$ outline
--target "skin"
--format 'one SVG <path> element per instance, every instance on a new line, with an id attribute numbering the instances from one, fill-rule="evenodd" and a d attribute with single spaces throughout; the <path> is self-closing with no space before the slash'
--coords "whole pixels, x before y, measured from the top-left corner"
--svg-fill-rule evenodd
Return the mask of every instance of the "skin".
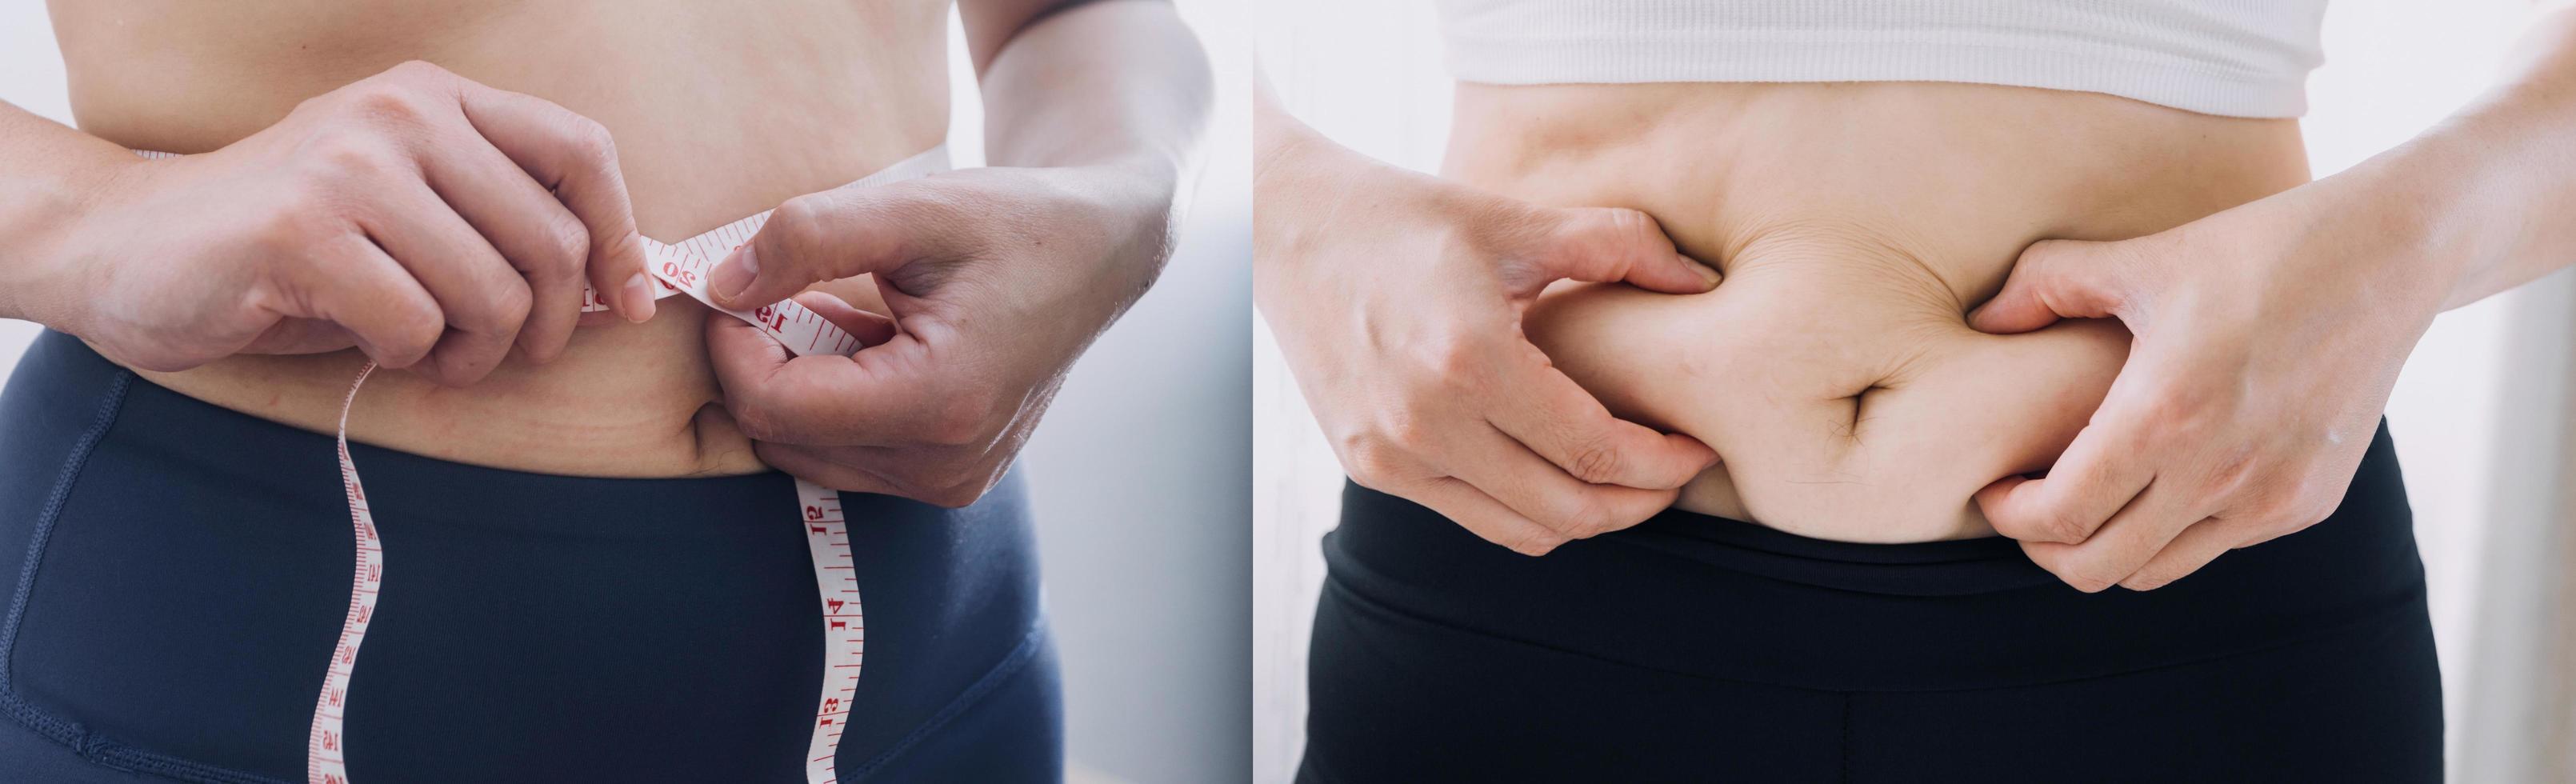
<path id="1" fill-rule="evenodd" d="M 2103 95 L 1981 85 L 1882 83 L 1850 85 L 1460 85 L 1442 178 L 1355 168 L 1349 182 L 1296 190 L 1328 200 L 1309 207 L 1263 192 L 1264 219 L 1308 227 L 1299 244 L 1262 240 L 1259 263 L 1279 271 L 1255 288 L 1302 388 L 1361 483 L 1388 481 L 1351 456 L 1374 439 L 1431 443 L 1430 460 L 1475 461 L 1496 449 L 1374 423 L 1437 420 L 1485 400 L 1515 401 L 1513 377 L 1476 355 L 1421 373 L 1352 346 L 1378 341 L 1413 350 L 1444 345 L 1416 333 L 1507 345 L 1617 417 L 1713 447 L 1725 464 L 1681 463 L 1679 492 L 1589 493 L 1633 497 L 1607 522 L 1540 540 L 1621 528 L 1669 506 L 1752 521 L 1815 538 L 1900 543 L 1991 535 L 1970 497 L 1999 476 L 2043 468 L 2076 432 L 2117 371 L 2127 339 L 2114 321 L 2084 321 L 2017 336 L 1982 335 L 1966 325 L 1965 311 L 2001 287 L 2014 253 L 2042 236 L 2125 237 L 2155 232 L 2306 181 L 2295 123 L 2210 117 Z M 1562 282 L 1513 302 L 1492 296 L 1449 305 L 1464 274 L 1446 271 L 1435 237 L 1486 216 L 1585 212 L 1640 215 L 1661 227 L 1649 248 L 1717 264 L 1725 281 L 1713 289 Z M 1543 511 L 1576 495 L 1525 481 L 1493 481 Z M 1474 195 L 1473 209 L 1442 209 L 1415 180 Z M 1330 207 L 1341 194 L 1367 194 L 1369 202 Z M 1278 165 L 1263 169 L 1288 175 L 1315 167 Z M 1399 473 L 1390 492 L 1416 492 Z M 1389 405 L 1415 395 L 1413 412 Z"/>
<path id="2" fill-rule="evenodd" d="M 724 409 L 709 412 L 755 439 L 755 451 L 765 463 L 832 487 L 899 495 L 945 506 L 968 504 L 1000 481 L 1078 355 L 1153 282 L 1170 250 L 1178 179 L 1207 108 L 1210 86 L 1203 55 L 1165 5 L 1120 1 L 1068 13 L 1014 38 L 1009 49 L 977 48 L 992 118 L 986 146 L 995 166 L 868 190 L 819 193 L 787 201 L 754 238 L 714 268 L 709 281 L 719 303 L 745 309 L 773 303 L 813 284 L 871 274 L 889 318 L 837 306 L 820 310 L 857 334 L 882 317 L 901 331 L 849 357 L 792 357 L 749 325 L 726 318 L 707 322 L 706 341 L 728 395 Z M 1156 77 L 1175 89 L 1135 90 L 1131 85 Z"/>
<path id="3" fill-rule="evenodd" d="M 858 232 L 913 248 L 908 210 L 807 220 L 837 186 L 938 143 L 945 133 L 944 3 L 789 0 L 746 14 L 694 3 L 515 2 L 178 5 L 135 1 L 59 4 L 52 10 L 71 76 L 77 132 L 0 105 L 0 313 L 74 333 L 155 382 L 212 403 L 309 429 L 330 430 L 349 377 L 370 358 L 411 372 L 375 376 L 351 416 L 352 439 L 451 460 L 547 473 L 617 476 L 732 474 L 766 469 L 751 435 L 814 440 L 806 426 L 891 449 L 918 446 L 917 409 L 848 411 L 840 390 L 807 387 L 793 399 L 734 384 L 776 360 L 771 346 L 711 339 L 709 310 L 679 297 L 652 305 L 627 298 L 640 266 L 635 235 L 676 241 L 760 210 L 788 206 L 771 230 Z M 787 470 L 841 486 L 962 505 L 995 481 L 1071 359 L 1154 279 L 1167 249 L 1175 187 L 1205 111 L 1208 76 L 1195 43 L 1164 3 L 970 0 L 961 9 L 988 110 L 987 157 L 995 166 L 905 186 L 908 203 L 966 205 L 1014 220 L 940 227 L 947 243 L 1012 251 L 871 261 L 894 285 L 844 273 L 799 298 L 878 343 L 934 333 L 941 318 L 977 326 L 945 333 L 936 361 L 981 369 L 986 400 L 1009 400 L 1014 436 L 981 438 L 976 460 L 928 461 L 914 452 L 860 462 L 903 482 L 865 483 L 832 464 L 799 463 Z M 572 313 L 584 274 L 633 322 Z M 878 293 L 923 296 L 945 309 L 891 312 Z M 976 233 L 1028 227 L 1083 227 L 1024 244 L 1028 234 Z M 171 161 L 140 162 L 119 147 L 197 154 Z M 781 269 L 824 268 L 781 250 Z M 930 280 L 968 281 L 937 294 Z"/>
<path id="4" fill-rule="evenodd" d="M 2563 10 L 2536 26 L 2515 75 L 2486 99 L 2409 144 L 2328 180 L 2307 185 L 2294 125 L 2201 116 L 2099 96 L 1986 86 L 1907 84 L 1462 87 L 1446 176 L 1518 200 L 1500 211 L 1583 205 L 1637 208 L 1659 221 L 1682 253 L 1718 264 L 1727 284 L 1698 296 L 1631 286 L 1557 286 L 1530 306 L 1487 300 L 1466 316 L 1418 305 L 1456 282 L 1408 271 L 1428 254 L 1383 237 L 1454 233 L 1481 211 L 1418 210 L 1400 175 L 1350 176 L 1328 188 L 1265 187 L 1263 306 L 1307 396 L 1356 478 L 1460 517 L 1415 479 L 1355 446 L 1457 461 L 1452 422 L 1486 419 L 1436 413 L 1519 394 L 1508 376 L 1461 365 L 1427 377 L 1349 346 L 1372 332 L 1307 324 L 1336 319 L 1399 335 L 1469 330 L 1488 343 L 1529 339 L 1619 417 L 1696 436 L 1726 457 L 1677 496 L 1680 506 L 1848 541 L 1915 541 L 2002 532 L 2073 587 L 2154 589 L 2227 551 L 2305 527 L 2331 512 L 2370 437 L 2398 368 L 2434 313 L 2519 285 L 2576 257 L 2576 80 L 2576 20 Z M 1327 210 L 1333 190 L 1382 195 L 1363 212 Z M 1556 533 L 1541 544 L 1643 518 L 1643 502 L 1603 525 Z M 1319 234 L 1314 248 L 1273 239 Z M 1500 543 L 1487 521 L 1459 520 Z M 1377 375 L 1378 387 L 1335 383 Z"/>
<path id="5" fill-rule="evenodd" d="M 1994 334 L 2026 331 L 2066 318 L 2117 318 L 2136 334 L 2135 344 L 2101 407 L 2044 479 L 2004 478 L 1977 497 L 1997 529 L 2022 541 L 2031 558 L 2080 590 L 2159 588 L 2193 572 L 2227 551 L 2302 530 L 2333 513 L 2362 455 L 2404 360 L 2435 314 L 2511 288 L 2576 260 L 2576 109 L 2576 9 L 2562 7 L 2533 26 L 2508 77 L 2485 97 L 2412 141 L 2329 178 L 2159 233 L 2122 242 L 2043 242 L 2023 252 L 2004 290 L 1975 314 L 1972 324 Z"/>
<path id="6" fill-rule="evenodd" d="M 1534 556 L 1568 541 L 1628 526 L 1671 504 L 1683 483 L 1713 463 L 1716 455 L 1699 441 L 1619 419 L 1554 365 L 1520 330 L 1521 316 L 1552 280 L 1620 281 L 1667 294 L 1700 293 L 1718 286 L 1719 273 L 1679 254 L 1651 217 L 1632 209 L 1540 207 L 1389 167 L 1332 144 L 1278 110 L 1265 88 L 1256 112 L 1255 299 L 1278 335 L 1301 388 L 1354 482 L 1425 504 L 1488 541 Z"/>

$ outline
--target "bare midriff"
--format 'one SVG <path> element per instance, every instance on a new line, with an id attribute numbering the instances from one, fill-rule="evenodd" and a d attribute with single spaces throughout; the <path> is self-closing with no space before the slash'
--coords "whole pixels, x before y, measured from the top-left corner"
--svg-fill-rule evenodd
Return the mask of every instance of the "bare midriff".
<path id="1" fill-rule="evenodd" d="M 74 113 L 82 130 L 130 148 L 189 153 L 212 151 L 276 122 L 302 101 L 417 58 L 479 82 L 548 99 L 603 124 L 614 138 L 641 234 L 673 243 L 809 193 L 845 184 L 941 142 L 948 111 L 946 0 L 776 0 L 747 4 L 671 0 L 247 2 L 203 3 L 174 0 L 55 0 L 50 9 L 68 70 Z M 701 334 L 710 310 L 685 297 L 668 297 L 650 322 L 585 325 L 557 360 L 538 366 L 514 355 L 480 384 L 445 388 L 405 372 L 371 376 L 350 415 L 350 439 L 457 462 L 544 473 L 649 477 L 748 473 L 764 470 L 740 432 L 698 414 L 720 396 Z M 332 432 L 348 385 L 367 359 L 348 351 L 304 356 L 238 356 L 178 373 L 144 373 L 150 380 L 208 403 L 310 430 Z M 865 294 L 873 287 L 849 284 L 833 290 Z"/>
<path id="2" fill-rule="evenodd" d="M 2084 426 L 2125 359 L 2129 335 L 2116 320 L 2067 321 L 2036 332 L 1998 337 L 1971 330 L 1964 315 L 1999 289 L 2020 251 L 2038 239 L 2113 240 L 2149 234 L 2304 183 L 2309 177 L 2296 121 L 2214 117 L 2098 94 L 1985 85 L 1900 83 L 1459 86 L 1446 177 L 1548 205 L 1631 207 L 1653 215 L 1686 255 L 1714 264 L 1727 276 L 1714 292 L 1681 297 L 1619 285 L 1557 284 L 1530 310 L 1529 334 L 1561 368 L 1622 416 L 1705 440 L 1722 461 L 1686 487 L 1676 506 L 1813 537 L 1854 542 L 1915 542 L 1992 535 L 1971 497 L 1996 478 L 2044 470 Z"/>

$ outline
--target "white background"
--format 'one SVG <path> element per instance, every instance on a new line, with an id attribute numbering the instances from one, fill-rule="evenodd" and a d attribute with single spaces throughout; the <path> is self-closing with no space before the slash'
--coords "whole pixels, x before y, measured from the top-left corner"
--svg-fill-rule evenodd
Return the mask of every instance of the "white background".
<path id="1" fill-rule="evenodd" d="M 2546 557 L 2567 516 L 2555 491 L 2568 476 L 2560 435 L 2566 431 L 2571 276 L 2562 273 L 2533 287 L 2441 316 L 2406 366 L 2388 411 L 2415 510 L 2442 660 L 2454 780 L 2483 782 L 2539 781 L 2526 759 L 2536 753 L 2523 728 L 2533 724 L 2534 646 L 2554 614 L 2537 583 L 2556 568 Z M 1359 0 L 1261 2 L 1254 12 L 1261 62 L 1290 111 L 1344 145 L 1399 165 L 1436 172 L 1447 130 L 1449 89 L 1430 3 Z M 2303 123 L 2315 174 L 2329 175 L 2413 136 L 2484 88 L 2527 14 L 2522 0 L 2385 1 L 2331 3 L 2324 28 L 2328 62 L 2309 81 L 2313 109 Z M 1266 330 L 1257 325 L 1254 367 L 1255 525 L 1254 780 L 1286 781 L 1303 741 L 1305 637 L 1323 572 L 1317 538 L 1334 523 L 1341 472 L 1307 412 Z"/>
<path id="2" fill-rule="evenodd" d="M 1022 458 L 1035 497 L 1048 603 L 1066 677 L 1070 755 L 1077 779 L 1204 783 L 1240 779 L 1249 764 L 1247 667 L 1248 477 L 1249 216 L 1246 21 L 1240 0 L 1176 0 L 1214 59 L 1220 98 L 1203 172 L 1179 251 L 1156 287 L 1079 361 Z M 0 100 L 69 123 L 62 68 L 42 3 L 17 0 L 0 4 Z M 981 109 L 952 16 L 951 50 L 954 93 L 950 148 L 959 167 L 981 163 Z M 33 324 L 0 320 L 0 378 L 37 331 Z"/>

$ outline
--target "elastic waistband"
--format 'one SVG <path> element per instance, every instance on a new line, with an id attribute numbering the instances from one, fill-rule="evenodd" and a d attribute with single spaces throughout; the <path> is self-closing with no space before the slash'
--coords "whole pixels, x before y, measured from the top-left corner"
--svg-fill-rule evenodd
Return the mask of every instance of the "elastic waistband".
<path id="1" fill-rule="evenodd" d="M 1744 521 L 1671 509 L 1633 528 L 1601 538 L 1603 542 L 1648 548 L 1693 561 L 1784 581 L 1842 590 L 1905 596 L 1953 596 L 2028 588 L 2056 583 L 2056 578 L 2023 556 L 2016 541 L 2000 537 L 1899 544 L 1870 544 L 1814 539 Z"/>
<path id="2" fill-rule="evenodd" d="M 1654 669 L 1719 678 L 1830 690 L 1932 690 L 2046 683 L 2141 670 L 2291 643 L 2377 622 L 2424 623 L 2424 585 L 2401 476 L 2383 423 L 2336 514 L 2305 531 L 2228 553 L 2193 575 L 2154 591 L 2077 592 L 2028 560 L 2012 540 L 1999 538 L 1888 545 L 1811 539 L 1739 521 L 1671 510 L 1631 529 L 1565 545 L 1536 559 L 1484 542 L 1427 507 L 1353 485 L 1346 489 L 1341 526 L 1325 540 L 1330 590 L 1425 621 Z"/>

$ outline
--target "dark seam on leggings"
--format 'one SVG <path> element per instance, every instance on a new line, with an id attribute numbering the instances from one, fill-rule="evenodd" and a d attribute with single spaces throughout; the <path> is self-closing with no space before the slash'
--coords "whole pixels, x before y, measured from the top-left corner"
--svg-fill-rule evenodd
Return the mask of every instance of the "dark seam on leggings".
<path id="1" fill-rule="evenodd" d="M 293 784 L 285 781 L 140 749 L 89 731 L 76 722 L 49 713 L 28 702 L 15 690 L 14 671 L 15 645 L 50 535 L 93 450 L 119 416 L 135 373 L 120 366 L 116 370 L 92 423 L 76 440 L 30 535 L 27 555 L 6 618 L 0 620 L 0 708 L 37 735 L 73 751 L 84 760 L 108 768 L 200 784 Z"/>
<path id="2" fill-rule="evenodd" d="M 863 780 L 966 711 L 988 693 L 1016 674 L 1032 659 L 1043 644 L 1046 626 L 1042 620 L 1032 626 L 1019 645 L 933 715 L 885 750 L 850 771 L 836 771 L 836 778 L 842 781 L 856 781 Z"/>
<path id="3" fill-rule="evenodd" d="M 1844 693 L 1841 702 L 1841 738 L 1838 759 L 1839 780 L 1844 784 L 1850 784 L 1852 780 L 1851 757 L 1853 746 L 1853 704 L 1855 697 L 1852 693 Z"/>
<path id="4" fill-rule="evenodd" d="M 2161 663 L 2151 666 L 2051 680 L 1983 686 L 1922 689 L 1834 689 L 1737 678 L 1668 669 L 1605 657 L 1429 617 L 1367 596 L 1328 572 L 1324 588 L 1376 609 L 1420 623 L 1625 668 L 1664 675 L 1714 682 L 1745 684 L 1823 694 L 1876 693 L 1931 694 L 2039 687 L 2134 675 L 2191 666 L 2294 647 L 2383 624 L 2407 622 L 2412 616 L 2389 619 L 2387 611 L 2371 612 L 2300 635 L 2272 643 Z M 2426 595 L 2426 587 L 2418 582 L 2404 598 L 2420 603 Z"/>

